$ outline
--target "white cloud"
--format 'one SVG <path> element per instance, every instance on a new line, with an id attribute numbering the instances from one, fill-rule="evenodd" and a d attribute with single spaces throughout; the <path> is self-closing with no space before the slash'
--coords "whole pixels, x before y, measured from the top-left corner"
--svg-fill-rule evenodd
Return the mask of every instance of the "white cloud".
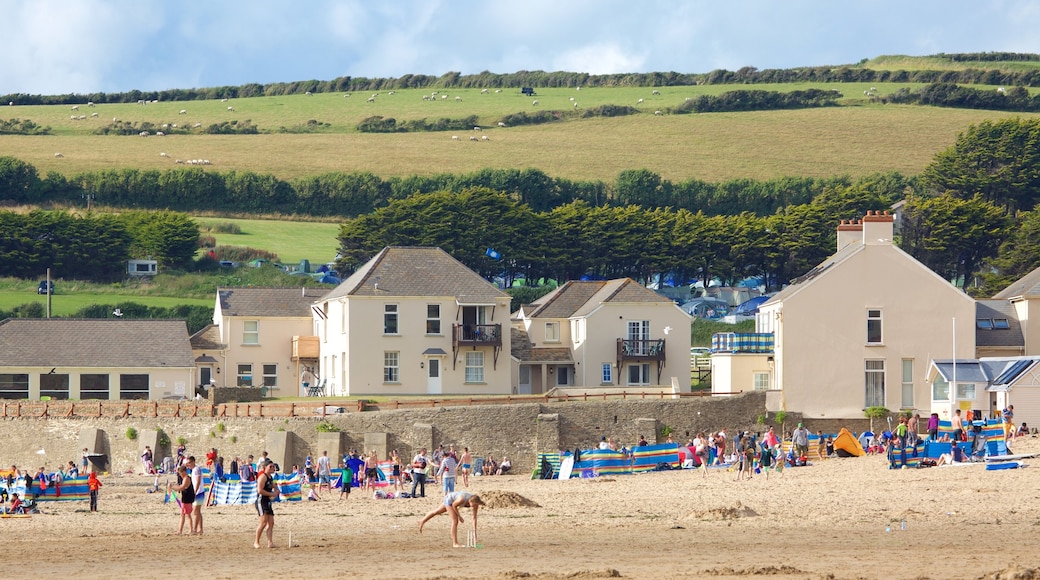
<path id="1" fill-rule="evenodd" d="M 439 75 L 453 69 L 469 75 L 486 70 L 503 73 L 521 70 L 564 70 L 594 73 L 673 71 L 693 73 L 753 66 L 762 69 L 849 63 L 884 54 L 921 54 L 999 50 L 1040 53 L 1040 6 L 1029 0 L 916 0 L 910 3 L 894 0 L 854 3 L 825 0 L 733 0 L 723 3 L 611 0 L 527 0 L 523 2 L 472 0 L 312 0 L 303 4 L 272 0 L 180 0 L 176 3 L 153 0 L 0 0 L 0 12 L 5 18 L 5 37 L 0 58 L 0 94 L 148 90 L 333 78 L 341 76 L 397 77 L 408 73 Z"/>

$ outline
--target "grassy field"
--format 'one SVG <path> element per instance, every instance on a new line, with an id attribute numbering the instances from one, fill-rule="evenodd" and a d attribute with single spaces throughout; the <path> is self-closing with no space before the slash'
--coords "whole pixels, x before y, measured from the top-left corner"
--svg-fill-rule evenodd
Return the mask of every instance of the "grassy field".
<path id="1" fill-rule="evenodd" d="M 51 315 L 56 316 L 69 316 L 86 307 L 96 304 L 104 304 L 113 305 L 125 302 L 136 302 L 144 305 L 156 307 L 170 307 L 180 305 L 196 305 L 212 307 L 216 297 L 210 299 L 188 298 L 161 296 L 144 296 L 113 294 L 99 294 L 87 292 L 70 292 L 63 289 L 63 284 L 59 281 L 56 285 L 56 294 L 51 296 Z M 7 290 L 0 290 L 0 310 L 9 311 L 19 306 L 30 303 L 38 303 L 46 305 L 46 295 L 36 295 L 35 290 L 24 292 L 18 292 Z"/>
<path id="2" fill-rule="evenodd" d="M 309 259 L 313 268 L 335 259 L 339 245 L 338 239 L 339 223 L 298 222 L 269 220 L 196 217 L 195 220 L 206 235 L 215 236 L 218 245 L 242 246 L 274 252 L 284 264 L 295 264 L 304 259 Z M 221 224 L 233 224 L 239 228 L 240 233 L 233 234 L 210 231 L 207 228 Z"/>
<path id="3" fill-rule="evenodd" d="M 672 180 L 698 179 L 717 181 L 739 178 L 767 179 L 782 176 L 858 176 L 883 170 L 915 174 L 971 124 L 1010 116 L 1003 112 L 871 104 L 862 95 L 872 85 L 883 95 L 912 84 L 810 83 L 773 85 L 717 85 L 659 88 L 660 96 L 647 87 L 567 89 L 538 89 L 537 106 L 514 90 L 485 94 L 476 89 L 444 92 L 450 98 L 431 102 L 420 98 L 429 91 L 403 90 L 377 96 L 374 103 L 367 103 L 368 93 L 344 97 L 342 93 L 181 102 L 84 106 L 74 112 L 67 106 L 9 106 L 4 117 L 20 118 L 51 126 L 54 136 L 0 136 L 0 155 L 12 155 L 35 165 L 43 175 L 52 170 L 65 174 L 116 168 L 167 169 L 177 167 L 175 159 L 209 159 L 211 171 L 246 170 L 289 178 L 335 171 L 370 171 L 382 177 L 470 172 L 484 168 L 538 168 L 551 175 L 572 179 L 612 181 L 622 169 L 646 168 Z M 837 89 L 845 95 L 846 107 L 808 110 L 656 116 L 653 111 L 679 105 L 686 97 L 730 91 L 736 88 L 784 91 L 809 88 Z M 159 137 L 96 136 L 91 131 L 113 119 L 188 125 L 250 119 L 264 132 L 303 124 L 312 119 L 330 125 L 315 134 L 273 133 L 233 136 L 196 134 Z M 359 134 L 354 126 L 370 114 L 405 119 L 478 116 L 489 141 L 469 142 L 470 131 L 384 134 Z M 498 128 L 497 121 L 508 113 L 539 110 L 573 111 L 575 101 L 581 109 L 607 103 L 637 106 L 643 114 L 618 118 L 571 119 L 546 125 Z M 100 116 L 72 122 L 69 115 L 95 113 Z"/>

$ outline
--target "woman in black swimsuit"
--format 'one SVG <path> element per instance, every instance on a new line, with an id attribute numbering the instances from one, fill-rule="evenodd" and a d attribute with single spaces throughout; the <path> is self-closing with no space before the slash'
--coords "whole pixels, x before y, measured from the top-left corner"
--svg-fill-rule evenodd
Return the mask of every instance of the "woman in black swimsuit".
<path id="1" fill-rule="evenodd" d="M 260 474 L 257 479 L 257 488 L 258 496 L 255 504 L 260 519 L 255 537 L 254 548 L 261 548 L 260 541 L 261 536 L 266 528 L 267 548 L 274 548 L 273 538 L 274 514 L 271 503 L 279 494 L 274 482 L 273 476 L 276 471 L 276 465 L 269 459 L 263 462 L 260 467 Z"/>

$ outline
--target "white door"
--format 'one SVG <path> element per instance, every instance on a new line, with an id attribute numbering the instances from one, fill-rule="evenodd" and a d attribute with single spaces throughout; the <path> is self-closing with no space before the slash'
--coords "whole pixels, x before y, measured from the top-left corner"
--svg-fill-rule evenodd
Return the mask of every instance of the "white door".
<path id="1" fill-rule="evenodd" d="M 631 346 L 630 353 L 638 355 L 644 355 L 648 354 L 648 342 L 650 338 L 650 321 L 645 320 L 641 321 L 628 321 L 628 340 L 635 341 Z"/>
<path id="2" fill-rule="evenodd" d="M 518 394 L 532 394 L 531 385 L 531 367 L 527 365 L 519 365 Z"/>
<path id="3" fill-rule="evenodd" d="M 441 394 L 442 390 L 440 364 L 440 359 L 432 358 L 427 361 L 428 376 L 427 385 L 427 390 L 428 394 Z"/>

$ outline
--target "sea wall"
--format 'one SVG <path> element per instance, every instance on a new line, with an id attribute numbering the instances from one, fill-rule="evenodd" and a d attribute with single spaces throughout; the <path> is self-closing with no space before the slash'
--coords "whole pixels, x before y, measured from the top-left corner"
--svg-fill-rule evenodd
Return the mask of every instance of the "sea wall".
<path id="1" fill-rule="evenodd" d="M 167 418 L 0 418 L 0 466 L 7 469 L 11 464 L 34 469 L 42 465 L 51 471 L 71 460 L 79 463 L 84 441 L 98 442 L 88 451 L 108 454 L 109 466 L 114 473 L 140 472 L 143 445 L 152 445 L 157 463 L 183 440 L 189 453 L 201 458 L 212 447 L 229 462 L 235 456 L 257 455 L 265 450 L 286 468 L 303 461 L 308 452 L 316 457 L 325 451 L 337 459 L 343 451 L 375 448 L 383 458 L 389 450 L 396 449 L 408 460 L 419 448 L 454 443 L 458 448 L 469 447 L 472 453 L 510 457 L 518 470 L 530 470 L 535 464 L 536 452 L 593 447 L 605 436 L 630 446 L 642 435 L 652 442 L 663 441 L 668 433 L 682 443 L 699 431 L 712 432 L 724 427 L 731 435 L 743 430 L 761 431 L 772 424 L 772 415 L 765 424 L 757 422 L 765 413 L 765 394 L 748 393 L 736 396 L 653 400 L 627 400 L 442 407 L 422 409 L 353 412 L 331 415 L 324 422 L 319 418 Z M 867 427 L 865 421 L 813 421 L 805 426 L 834 433 L 843 425 L 855 430 Z M 786 421 L 788 431 L 799 418 L 793 414 Z M 137 433 L 136 439 L 128 438 L 128 431 Z M 157 449 L 166 438 L 170 444 Z M 153 429 L 167 436 L 155 436 Z"/>

